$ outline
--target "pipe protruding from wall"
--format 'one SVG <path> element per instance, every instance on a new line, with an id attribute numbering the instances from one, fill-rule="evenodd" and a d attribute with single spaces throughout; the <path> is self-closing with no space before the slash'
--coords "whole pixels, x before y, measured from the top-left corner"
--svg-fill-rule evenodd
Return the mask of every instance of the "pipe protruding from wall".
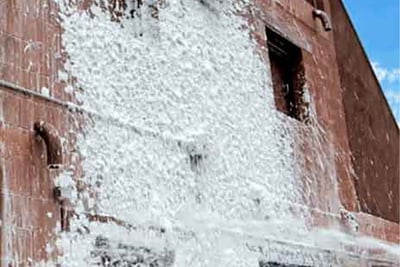
<path id="1" fill-rule="evenodd" d="M 34 123 L 34 130 L 36 134 L 42 138 L 46 145 L 47 155 L 47 163 L 49 168 L 54 168 L 58 169 L 63 163 L 62 152 L 62 144 L 58 132 L 53 125 L 50 124 L 43 121 L 39 121 Z"/>
<path id="2" fill-rule="evenodd" d="M 316 18 L 320 19 L 323 26 L 326 32 L 327 31 L 331 31 L 332 29 L 332 24 L 330 19 L 326 12 L 322 11 L 324 10 L 317 9 L 313 9 L 313 16 Z"/>

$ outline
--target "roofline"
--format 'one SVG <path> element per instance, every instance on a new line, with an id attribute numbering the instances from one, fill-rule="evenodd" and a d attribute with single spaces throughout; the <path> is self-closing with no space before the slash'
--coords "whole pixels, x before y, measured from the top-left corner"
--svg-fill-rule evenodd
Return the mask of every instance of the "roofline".
<path id="1" fill-rule="evenodd" d="M 353 23 L 349 14 L 343 2 L 343 0 L 338 1 L 342 7 L 347 18 L 358 43 L 361 48 L 363 54 L 368 63 L 368 65 L 373 74 L 373 76 L 379 88 L 380 93 L 383 98 L 390 113 L 394 123 L 397 127 L 396 127 L 399 132 L 400 128 L 399 130 L 399 124 L 396 119 L 394 115 L 393 111 L 385 95 L 380 82 L 379 81 L 373 68 L 370 60 L 368 56 L 360 38 Z M 336 1 L 338 0 L 334 0 L 332 1 Z M 331 3 L 332 0 L 330 0 Z M 335 29 L 332 30 L 335 31 Z"/>

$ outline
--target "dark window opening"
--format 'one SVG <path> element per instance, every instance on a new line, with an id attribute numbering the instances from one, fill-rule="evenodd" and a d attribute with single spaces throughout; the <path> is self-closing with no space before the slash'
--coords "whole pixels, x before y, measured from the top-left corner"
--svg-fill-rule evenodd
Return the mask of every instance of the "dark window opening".
<path id="1" fill-rule="evenodd" d="M 302 64 L 302 58 L 301 49 L 296 46 L 275 32 L 268 28 L 266 28 L 267 34 L 269 55 L 274 94 L 275 103 L 277 110 L 289 116 L 299 120 L 303 120 L 303 88 L 305 83 L 304 68 Z"/>
<path id="2" fill-rule="evenodd" d="M 61 139 L 56 128 L 52 124 L 40 121 L 34 123 L 34 128 L 35 134 L 43 140 L 46 146 L 47 158 L 47 163 L 49 168 L 53 169 L 57 169 L 61 166 L 63 162 L 63 158 L 62 147 Z"/>
<path id="3" fill-rule="evenodd" d="M 306 0 L 307 2 L 315 8 L 322 10 L 324 10 L 324 0 Z"/>

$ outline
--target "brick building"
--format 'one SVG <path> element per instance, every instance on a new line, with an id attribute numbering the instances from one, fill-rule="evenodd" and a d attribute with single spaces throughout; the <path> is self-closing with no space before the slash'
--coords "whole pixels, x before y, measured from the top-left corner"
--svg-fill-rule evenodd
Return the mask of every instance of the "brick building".
<path id="1" fill-rule="evenodd" d="M 315 174 L 310 195 L 301 201 L 302 207 L 307 207 L 307 225 L 312 228 L 330 229 L 339 225 L 342 232 L 394 244 L 399 244 L 399 129 L 343 4 L 340 0 L 257 0 L 244 13 L 252 28 L 251 36 L 257 43 L 273 87 L 275 105 L 285 123 L 296 130 L 293 137 L 298 162 L 304 172 L 295 178 L 305 182 L 308 172 Z M 60 23 L 60 9 L 56 1 L 48 0 L 25 1 L 21 0 L 5 0 L 0 2 L 0 170 L 1 192 L 0 205 L 1 229 L 0 266 L 32 266 L 36 263 L 54 260 L 60 252 L 48 245 L 56 242 L 60 231 L 68 231 L 71 214 L 56 188 L 54 180 L 68 166 L 74 166 L 73 177 L 81 177 L 83 172 L 76 147 L 77 132 L 82 132 L 85 113 L 69 88 L 79 78 L 64 74 L 68 53 L 62 46 L 64 28 Z M 318 254 L 331 259 L 341 266 L 396 266 L 398 254 L 394 256 L 381 247 L 360 248 L 356 245 L 344 248 L 341 252 L 286 243 L 279 250 L 297 249 L 307 257 Z M 331 158 L 335 176 L 334 185 L 329 178 L 328 167 L 320 166 L 316 159 L 308 157 L 317 143 L 334 147 L 334 154 L 322 156 Z M 137 228 L 115 216 L 92 215 L 88 216 L 89 220 Z M 313 261 L 290 262 L 289 257 L 278 263 L 273 260 L 259 260 L 259 266 L 285 266 L 292 264 L 310 267 Z M 324 134 L 323 140 L 316 138 L 309 126 L 315 123 L 320 124 Z M 189 154 L 193 171 L 204 158 L 201 154 Z M 80 10 L 86 10 L 93 1 L 78 1 Z M 338 194 L 332 197 L 329 192 L 331 186 L 337 186 Z M 310 115 L 309 98 L 313 99 L 314 113 Z M 151 6 L 153 14 L 163 11 Z M 265 248 L 261 254 L 269 254 Z M 208 1 L 199 1 L 206 6 Z M 324 266 L 316 262 L 314 266 Z"/>

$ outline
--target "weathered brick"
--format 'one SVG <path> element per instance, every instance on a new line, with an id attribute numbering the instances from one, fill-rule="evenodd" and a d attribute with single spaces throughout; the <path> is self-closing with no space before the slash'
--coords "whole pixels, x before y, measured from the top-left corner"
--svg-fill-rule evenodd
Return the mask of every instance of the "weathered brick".
<path id="1" fill-rule="evenodd" d="M 7 33 L 19 37 L 23 36 L 23 22 L 22 24 L 23 18 L 23 13 L 21 7 L 15 4 L 14 5 L 15 1 L 6 1 L 5 10 L 7 10 L 6 22 L 4 30 Z"/>
<path id="2" fill-rule="evenodd" d="M 24 43 L 23 55 L 22 66 L 24 70 L 31 72 L 39 72 L 39 67 L 41 56 L 42 51 L 42 47 L 40 43 L 32 41 L 29 41 Z"/>
<path id="3" fill-rule="evenodd" d="M 7 152 L 5 141 L 4 134 L 4 126 L 2 122 L 0 122 L 0 177 L 1 179 L 1 174 L 2 168 L 1 170 L 2 161 L 5 157 L 6 158 L 8 153 Z"/>
<path id="4" fill-rule="evenodd" d="M 8 34 L 4 35 L 3 34 L 4 41 L 3 39 L 4 45 L 3 43 L 5 50 L 5 60 L 7 63 L 8 64 L 12 65 L 16 65 L 16 57 L 18 53 L 17 39 L 15 36 Z"/>
<path id="5" fill-rule="evenodd" d="M 0 31 L 0 64 L 3 63 L 5 63 L 7 59 L 6 39 L 6 34 Z"/>
<path id="6" fill-rule="evenodd" d="M 264 30 L 266 22 L 279 28 L 291 41 L 303 49 L 303 60 L 306 75 L 315 103 L 318 120 L 323 127 L 332 145 L 343 153 L 331 162 L 336 168 L 338 179 L 339 199 L 334 199 L 350 210 L 358 211 L 358 202 L 352 173 L 349 169 L 353 163 L 350 157 L 351 151 L 356 150 L 356 170 L 364 180 L 368 169 L 375 176 L 380 173 L 384 177 L 390 176 L 397 163 L 391 164 L 390 170 L 384 171 L 378 167 L 359 167 L 368 166 L 370 156 L 387 161 L 393 153 L 387 151 L 398 148 L 398 129 L 388 132 L 391 141 L 386 143 L 390 148 L 380 150 L 371 138 L 366 135 L 371 133 L 365 126 L 362 119 L 367 114 L 383 115 L 384 120 L 374 119 L 372 131 L 380 136 L 377 140 L 381 140 L 391 117 L 387 114 L 387 106 L 381 103 L 377 106 L 382 108 L 382 112 L 374 112 L 376 100 L 380 95 L 369 65 L 359 62 L 363 55 L 354 43 L 350 44 L 352 49 L 338 49 L 334 45 L 347 46 L 346 41 L 357 42 L 356 38 L 345 35 L 351 33 L 347 20 L 340 17 L 343 13 L 338 6 L 340 1 L 331 1 L 336 5 L 334 11 L 335 25 L 343 26 L 347 33 L 342 33 L 343 41 L 333 42 L 331 34 L 323 31 L 320 22 L 311 16 L 312 6 L 305 1 L 282 0 L 278 1 L 256 1 L 263 15 L 248 18 L 251 23 L 257 24 L 256 30 L 251 35 L 262 49 L 261 53 L 265 63 L 269 66 L 269 61 Z M 1 87 L 3 114 L 5 124 L 0 123 L 0 139 L 5 145 L 0 150 L 0 158 L 3 162 L 4 175 L 3 179 L 7 179 L 8 188 L 15 196 L 13 208 L 13 223 L 19 227 L 13 236 L 14 252 L 21 260 L 20 264 L 24 267 L 28 256 L 38 261 L 48 259 L 45 250 L 46 243 L 52 243 L 54 226 L 59 217 L 59 208 L 52 198 L 53 183 L 54 177 L 50 175 L 47 168 L 45 144 L 30 131 L 34 122 L 41 120 L 51 123 L 60 131 L 60 135 L 69 137 L 69 152 L 73 150 L 75 136 L 65 134 L 72 127 L 78 132 L 84 128 L 85 121 L 81 115 L 72 115 L 59 106 L 35 97 L 26 97 Z M 55 1 L 25 0 L 5 1 L 3 6 L 7 12 L 0 10 L 0 78 L 23 86 L 29 89 L 39 91 L 43 87 L 49 88 L 53 97 L 62 100 L 71 100 L 64 92 L 65 83 L 57 80 L 58 71 L 63 69 L 67 54 L 62 53 L 61 36 L 62 29 L 58 22 L 58 9 Z M 311 157 L 304 160 L 304 171 L 317 173 L 311 185 L 313 190 L 300 201 L 310 210 L 298 210 L 293 207 L 293 214 L 310 214 L 310 225 L 329 228 L 341 223 L 327 197 L 336 185 L 323 179 L 330 176 L 323 167 L 317 164 L 312 152 L 313 143 L 305 125 L 287 120 L 299 129 L 297 155 L 307 155 Z M 399 239 L 398 223 L 391 222 L 365 213 L 358 213 L 362 234 L 398 243 Z M 367 73 L 361 81 L 347 81 L 345 87 L 365 92 L 364 88 L 375 88 L 367 100 L 358 101 L 348 92 L 343 99 L 340 75 L 347 67 L 352 70 L 359 70 L 357 75 Z M 368 196 L 370 188 L 360 187 L 357 192 L 363 196 L 364 204 L 386 198 L 385 189 L 378 199 Z M 362 106 L 363 114 L 351 111 L 351 107 L 369 101 L 368 105 Z M 386 217 L 398 218 L 398 212 L 392 214 L 384 207 L 380 207 Z M 83 176 L 83 169 L 78 160 L 75 176 Z M 383 182 L 382 188 L 396 187 L 396 180 L 389 183 Z M 82 9 L 86 8 L 91 0 L 81 1 Z M 381 184 L 380 180 L 370 186 L 378 188 Z M 356 139 L 350 138 L 348 132 L 356 133 Z M 298 183 L 306 185 L 307 177 L 299 177 L 304 180 Z M 20 228 L 28 226 L 35 230 L 27 231 Z M 363 142 L 354 141 L 360 136 L 365 138 Z M 346 115 L 348 120 L 354 120 L 354 124 L 346 122 Z M 49 218 L 46 212 L 52 212 L 53 217 Z M 364 150 L 369 157 L 362 157 Z M 351 51 L 352 55 L 345 55 L 346 51 Z M 355 125 L 361 125 L 358 133 Z M 339 72 L 338 63 L 342 65 Z M 72 155 L 68 155 L 68 163 Z M 369 181 L 364 181 L 366 187 Z"/>
<path id="7" fill-rule="evenodd" d="M 24 27 L 23 28 L 23 35 L 25 40 L 30 41 L 37 41 L 38 31 L 38 21 L 35 17 L 31 16 L 24 16 L 23 23 Z"/>
<path id="8" fill-rule="evenodd" d="M 39 75 L 38 77 L 39 81 L 39 83 L 37 87 L 37 88 L 41 89 L 42 88 L 46 88 L 50 90 L 50 95 L 53 96 L 53 93 L 51 89 L 50 82 L 50 78 L 47 76 L 43 75 Z"/>
<path id="9" fill-rule="evenodd" d="M 29 264 L 28 258 L 32 258 L 33 248 L 33 242 L 31 232 L 32 231 L 28 229 L 18 228 L 14 230 L 13 229 L 13 233 L 16 238 L 13 240 L 12 247 L 12 253 L 13 257 L 12 264 L 7 266 L 29 266 L 30 262 Z"/>
<path id="10" fill-rule="evenodd" d="M 19 126 L 26 129 L 30 130 L 33 129 L 33 120 L 35 108 L 34 103 L 31 97 L 25 97 L 20 100 L 19 118 Z"/>
<path id="11" fill-rule="evenodd" d="M 52 54 L 50 50 L 46 44 L 44 42 L 43 44 L 43 48 L 41 56 L 41 61 L 39 67 L 40 68 L 39 71 L 41 75 L 47 76 L 49 77 L 52 73 L 51 64 Z"/>
<path id="12" fill-rule="evenodd" d="M 54 98 L 65 101 L 66 99 L 65 87 L 67 86 L 66 82 L 62 82 L 58 81 L 54 83 L 53 82 L 52 91 Z"/>
<path id="13" fill-rule="evenodd" d="M 47 121 L 49 117 L 48 116 L 48 112 L 46 104 L 40 102 L 38 103 L 39 102 L 35 103 L 34 120 L 34 122 L 44 120 L 42 121 Z"/>
<path id="14" fill-rule="evenodd" d="M 6 78 L 6 71 L 8 67 L 6 64 L 7 63 L 1 63 L 0 61 L 0 79 L 5 80 Z"/>
<path id="15" fill-rule="evenodd" d="M 3 79 L 8 82 L 13 84 L 20 85 L 22 81 L 19 80 L 22 79 L 22 69 L 19 68 L 15 65 L 6 64 L 4 68 L 3 77 L 4 77 Z"/>
<path id="16" fill-rule="evenodd" d="M 3 103 L 3 111 L 4 121 L 6 124 L 17 125 L 18 125 L 19 115 L 20 105 L 20 101 L 19 97 L 14 94 L 9 93 L 5 93 L 7 94 L 4 94 Z"/>

